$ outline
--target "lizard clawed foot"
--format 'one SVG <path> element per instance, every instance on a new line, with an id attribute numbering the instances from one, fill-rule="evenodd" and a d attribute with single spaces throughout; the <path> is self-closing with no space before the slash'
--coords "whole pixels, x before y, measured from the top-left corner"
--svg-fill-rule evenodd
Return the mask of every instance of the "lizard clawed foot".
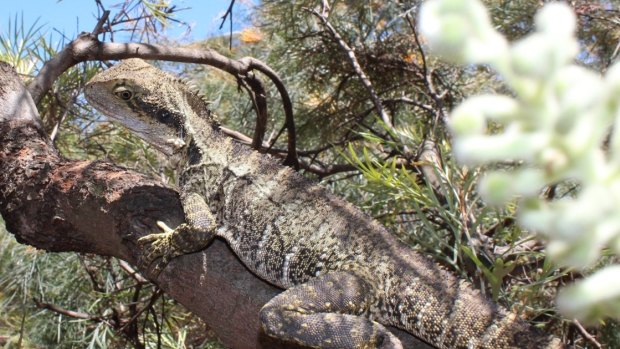
<path id="1" fill-rule="evenodd" d="M 157 225 L 162 229 L 163 233 L 156 233 L 148 235 L 138 239 L 138 245 L 143 248 L 143 252 L 139 259 L 138 264 L 142 267 L 148 270 L 155 261 L 159 259 L 159 260 L 151 270 L 151 273 L 157 278 L 172 258 L 183 254 L 174 243 L 175 235 L 178 235 L 180 230 L 184 229 L 184 223 L 175 229 L 170 228 L 163 222 L 157 220 Z"/>

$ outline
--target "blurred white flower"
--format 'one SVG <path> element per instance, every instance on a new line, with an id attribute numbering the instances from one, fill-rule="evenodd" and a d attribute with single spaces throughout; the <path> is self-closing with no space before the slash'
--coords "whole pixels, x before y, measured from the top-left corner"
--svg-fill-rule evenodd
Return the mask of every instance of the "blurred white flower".
<path id="1" fill-rule="evenodd" d="M 584 280 L 579 281 L 574 285 L 568 287 L 561 291 L 558 297 L 557 302 L 559 309 L 569 317 L 577 318 L 587 323 L 591 323 L 600 318 L 620 314 L 620 265 L 615 265 L 604 268 L 598 271 Z"/>
<path id="2" fill-rule="evenodd" d="M 467 99 L 452 112 L 449 125 L 454 136 L 453 149 L 456 159 L 467 165 L 477 165 L 510 160 L 521 165 L 510 171 L 488 173 L 479 183 L 479 193 L 489 204 L 502 205 L 516 197 L 520 198 L 518 220 L 525 228 L 539 233 L 547 242 L 547 257 L 556 264 L 582 269 L 594 266 L 604 248 L 620 255 L 620 128 L 620 63 L 613 65 L 604 77 L 572 63 L 579 49 L 575 36 L 576 18 L 569 6 L 559 2 L 547 4 L 535 17 L 536 31 L 510 46 L 493 28 L 481 2 L 477 0 L 431 0 L 423 5 L 420 18 L 421 28 L 431 48 L 445 57 L 467 64 L 487 64 L 497 70 L 516 97 L 482 95 Z M 568 316 L 588 320 L 609 316 L 620 317 L 620 265 L 605 268 L 561 293 L 557 303 Z M 567 180 L 577 181 L 581 188 L 575 196 L 548 202 L 539 197 L 542 187 Z M 487 134 L 488 121 L 497 122 L 498 133 Z M 609 153 L 602 149 L 609 136 Z"/>
<path id="3" fill-rule="evenodd" d="M 497 121 L 506 121 L 516 117 L 520 114 L 519 103 L 511 97 L 496 95 L 480 95 L 469 98 L 452 111 L 449 125 L 454 133 L 458 135 L 469 135 L 482 134 L 486 129 L 487 123 L 487 119 Z"/>
<path id="4" fill-rule="evenodd" d="M 495 171 L 489 173 L 481 179 L 479 186 L 479 191 L 482 198 L 488 203 L 492 205 L 503 205 L 516 196 L 532 196 L 537 195 L 546 183 L 543 172 L 538 169 L 527 168 L 512 172 L 503 172 Z"/>
<path id="5" fill-rule="evenodd" d="M 567 4 L 559 2 L 546 4 L 536 15 L 535 20 L 536 29 L 555 38 L 567 37 L 571 37 L 574 35 L 576 28 L 576 18 L 571 8 Z"/>
<path id="6" fill-rule="evenodd" d="M 455 156 L 457 160 L 464 164 L 473 165 L 484 163 L 500 161 L 513 161 L 524 160 L 529 163 L 535 158 L 537 154 L 549 144 L 549 136 L 544 133 L 532 133 L 506 132 L 501 134 L 485 136 L 484 135 L 455 138 L 453 150 Z"/>
<path id="7" fill-rule="evenodd" d="M 483 5 L 477 1 L 463 0 L 431 0 L 426 2 L 420 11 L 419 29 L 435 53 L 447 59 L 458 62 L 468 61 L 474 63 L 486 63 L 503 54 L 507 49 L 508 45 L 506 40 L 493 27 L 487 12 Z"/>

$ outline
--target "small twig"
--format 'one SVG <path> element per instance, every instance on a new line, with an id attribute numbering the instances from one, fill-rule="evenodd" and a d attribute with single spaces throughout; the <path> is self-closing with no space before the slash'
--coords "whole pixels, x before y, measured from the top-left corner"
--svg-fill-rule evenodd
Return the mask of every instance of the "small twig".
<path id="1" fill-rule="evenodd" d="M 412 99 L 407 97 L 399 97 L 395 98 L 392 98 L 383 100 L 384 104 L 389 104 L 402 103 L 412 105 L 415 107 L 419 108 L 429 113 L 433 113 L 434 114 L 435 112 L 431 106 L 426 104 L 419 103 Z"/>
<path id="2" fill-rule="evenodd" d="M 138 323 L 134 320 L 137 319 L 136 313 L 138 315 L 138 304 L 140 300 L 140 296 L 142 289 L 142 284 L 139 284 L 134 287 L 133 292 L 132 300 L 128 307 L 131 317 L 129 321 L 122 325 L 123 326 L 119 329 L 129 337 L 130 341 L 132 341 L 137 349 L 143 347 L 140 342 L 139 338 L 138 329 Z"/>
<path id="3" fill-rule="evenodd" d="M 238 78 L 239 85 L 243 87 L 250 95 L 257 117 L 253 139 L 251 144 L 253 148 L 258 150 L 261 148 L 266 130 L 268 115 L 266 95 L 264 84 L 252 74 Z"/>
<path id="4" fill-rule="evenodd" d="M 421 43 L 419 39 L 416 27 L 408 13 L 404 16 L 411 29 L 413 34 L 414 40 L 418 49 L 422 62 L 422 67 L 424 76 L 428 76 L 428 67 L 425 53 L 421 45 Z"/>
<path id="5" fill-rule="evenodd" d="M 62 114 L 58 119 L 58 120 L 55 124 L 53 129 L 49 137 L 52 142 L 54 142 L 57 135 L 60 127 L 66 118 L 69 113 L 71 109 L 70 107 L 76 102 L 77 98 L 82 90 L 82 86 L 80 82 L 80 86 L 73 90 L 69 99 L 69 103 L 65 104 L 61 102 L 61 107 L 62 106 L 64 110 Z"/>
<path id="6" fill-rule="evenodd" d="M 232 50 L 233 29 L 233 8 L 235 1 L 236 0 L 231 0 L 231 1 L 227 10 L 223 16 L 221 17 L 222 21 L 221 25 L 220 25 L 219 29 L 223 29 L 222 28 L 227 18 L 229 18 L 230 28 L 229 45 L 229 49 Z"/>
<path id="7" fill-rule="evenodd" d="M 160 289 L 156 289 L 151 296 L 151 297 L 148 303 L 134 314 L 120 329 L 121 331 L 125 329 L 128 326 L 135 322 L 135 321 L 142 313 L 150 308 L 164 292 Z"/>
<path id="8" fill-rule="evenodd" d="M 416 162 L 421 173 L 425 181 L 432 189 L 439 202 L 443 204 L 446 202 L 446 197 L 443 186 L 442 180 L 439 175 L 439 171 L 441 171 L 442 167 L 441 155 L 438 147 L 434 140 L 430 138 L 425 138 L 420 146 L 418 155 L 416 158 Z"/>
<path id="9" fill-rule="evenodd" d="M 516 220 L 512 217 L 506 217 L 502 220 L 497 222 L 483 232 L 482 233 L 483 235 L 491 237 L 495 236 L 498 232 L 500 228 L 510 227 L 516 223 Z"/>
<path id="10" fill-rule="evenodd" d="M 91 282 L 93 289 L 94 290 L 98 292 L 104 292 L 104 290 L 99 284 L 97 277 L 98 268 L 92 268 L 91 266 L 87 265 L 84 259 L 84 255 L 78 255 L 78 259 L 80 263 L 86 272 Z"/>
<path id="11" fill-rule="evenodd" d="M 306 171 L 317 175 L 321 178 L 344 172 L 348 172 L 359 171 L 355 166 L 347 164 L 332 164 L 328 165 L 308 164 L 305 162 L 298 160 L 299 168 Z M 252 144 L 253 139 L 250 137 L 238 131 L 232 130 L 222 126 L 220 126 L 220 131 L 226 135 L 244 144 L 248 145 Z M 282 154 L 288 154 L 287 150 L 271 148 L 269 144 L 262 143 L 262 147 L 266 150 L 266 153 L 272 154 L 279 158 L 286 157 Z M 314 150 L 299 152 L 299 154 L 306 156 L 317 154 L 324 150 L 322 148 Z"/>
<path id="12" fill-rule="evenodd" d="M 299 165 L 296 147 L 296 132 L 293 111 L 292 102 L 284 84 L 279 75 L 263 62 L 252 57 L 245 57 L 239 60 L 248 67 L 248 70 L 256 70 L 267 76 L 275 85 L 282 99 L 282 102 L 285 115 L 285 128 L 287 129 L 288 143 L 287 142 L 288 153 L 284 163 L 285 165 L 293 167 L 297 170 L 299 169 Z"/>
<path id="13" fill-rule="evenodd" d="M 573 319 L 573 323 L 584 338 L 591 343 L 597 348 L 602 348 L 602 345 L 597 341 L 595 337 L 588 333 L 587 331 L 580 323 L 577 319 Z"/>
<path id="14" fill-rule="evenodd" d="M 98 21 L 92 32 L 93 35 L 99 35 L 102 31 L 104 24 L 107 20 L 109 16 L 110 12 L 109 10 L 105 10 L 103 13 L 103 14 L 99 20 Z"/>
<path id="15" fill-rule="evenodd" d="M 41 302 L 36 299 L 33 299 L 37 307 L 41 309 L 46 309 L 56 313 L 64 315 L 73 318 L 89 320 L 94 321 L 102 321 L 103 319 L 99 316 L 94 316 L 87 313 L 68 310 L 53 304 Z"/>
<path id="16" fill-rule="evenodd" d="M 149 281 L 145 278 L 125 261 L 119 259 L 118 262 L 119 266 L 130 276 L 140 283 L 149 283 Z"/>
<path id="17" fill-rule="evenodd" d="M 503 259 L 506 260 L 510 257 L 517 257 L 525 253 L 543 250 L 544 247 L 538 240 L 531 236 L 529 236 L 512 244 L 505 246 L 494 246 L 492 254 L 502 256 Z"/>
<path id="18" fill-rule="evenodd" d="M 405 18 L 410 27 L 422 61 L 423 79 L 424 84 L 430 94 L 431 100 L 432 98 L 436 105 L 435 119 L 430 133 L 431 137 L 435 137 L 436 129 L 439 119 L 445 120 L 445 114 L 443 110 L 443 102 L 442 100 L 446 93 L 439 95 L 436 90 L 433 83 L 432 78 L 433 71 L 429 69 L 425 53 L 420 42 L 417 30 L 415 25 L 409 14 L 405 14 Z"/>

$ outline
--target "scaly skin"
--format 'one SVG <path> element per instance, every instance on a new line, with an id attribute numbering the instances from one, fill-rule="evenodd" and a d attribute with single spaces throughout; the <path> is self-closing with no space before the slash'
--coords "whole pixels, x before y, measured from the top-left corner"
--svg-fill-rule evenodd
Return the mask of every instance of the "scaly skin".
<path id="1" fill-rule="evenodd" d="M 166 154 L 181 156 L 179 184 L 187 223 L 172 230 L 164 227 L 164 233 L 150 235 L 140 240 L 147 250 L 143 262 L 148 265 L 157 260 L 156 269 L 163 268 L 170 258 L 203 249 L 217 236 L 225 239 L 244 264 L 259 277 L 286 290 L 266 304 L 260 314 L 263 329 L 271 336 L 315 348 L 402 348 L 401 342 L 383 326 L 392 325 L 405 330 L 439 348 L 564 348 L 559 340 L 546 335 L 483 297 L 467 283 L 456 278 L 426 257 L 414 252 L 394 238 L 386 229 L 353 206 L 278 163 L 270 157 L 251 150 L 222 135 L 202 99 L 182 82 L 138 59 L 129 59 L 94 77 L 86 87 L 86 97 L 97 109 L 122 124 Z"/>

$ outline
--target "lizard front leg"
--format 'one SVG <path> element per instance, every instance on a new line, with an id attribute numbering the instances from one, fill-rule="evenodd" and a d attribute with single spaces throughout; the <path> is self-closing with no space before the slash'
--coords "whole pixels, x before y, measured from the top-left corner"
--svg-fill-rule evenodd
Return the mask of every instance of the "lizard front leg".
<path id="1" fill-rule="evenodd" d="M 216 229 L 216 221 L 203 197 L 195 193 L 187 193 L 181 197 L 183 207 L 185 215 L 186 222 L 172 229 L 162 222 L 157 222 L 158 226 L 165 232 L 159 233 L 151 234 L 138 239 L 138 243 L 145 249 L 140 259 L 139 264 L 147 268 L 150 267 L 155 261 L 160 259 L 153 269 L 154 275 L 158 275 L 172 258 L 204 249 L 210 242 L 214 238 Z"/>
<path id="2" fill-rule="evenodd" d="M 306 347 L 329 349 L 402 349 L 401 341 L 382 325 L 367 318 L 370 306 L 373 302 L 373 290 L 364 279 L 346 272 L 336 272 L 323 275 L 287 290 L 272 299 L 261 309 L 260 316 L 262 326 L 266 333 L 275 338 L 296 343 Z"/>

